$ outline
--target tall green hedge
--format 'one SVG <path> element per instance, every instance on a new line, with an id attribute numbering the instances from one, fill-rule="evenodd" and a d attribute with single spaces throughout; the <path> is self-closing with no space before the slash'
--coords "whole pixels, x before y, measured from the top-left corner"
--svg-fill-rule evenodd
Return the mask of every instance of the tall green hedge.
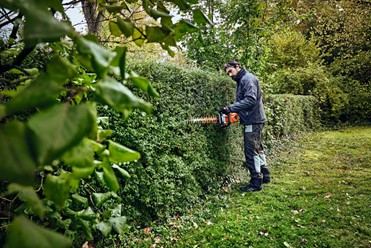
<path id="1" fill-rule="evenodd" d="M 145 222 L 182 212 L 188 207 L 195 202 L 209 190 L 219 186 L 241 172 L 244 159 L 243 151 L 242 128 L 237 124 L 232 125 L 226 129 L 222 129 L 215 125 L 192 125 L 187 122 L 193 117 L 208 116 L 216 116 L 220 108 L 234 101 L 235 95 L 235 83 L 225 76 L 210 73 L 196 69 L 183 69 L 172 65 L 152 63 L 141 63 L 130 67 L 142 76 L 149 78 L 161 97 L 154 99 L 140 95 L 153 105 L 154 112 L 151 116 L 135 113 L 124 121 L 120 114 L 102 107 L 100 115 L 109 116 L 110 127 L 113 131 L 113 139 L 118 142 L 141 153 L 142 157 L 136 162 L 122 166 L 131 174 L 131 180 L 120 182 L 124 185 L 119 193 L 122 197 L 123 201 L 126 206 L 127 216 Z M 287 135 L 304 129 L 308 130 L 315 122 L 313 111 L 313 99 L 307 101 L 308 97 L 283 96 L 268 96 L 267 101 L 267 112 L 270 119 L 267 131 L 268 137 Z"/>
<path id="2" fill-rule="evenodd" d="M 319 127 L 320 123 L 321 111 L 317 99 L 312 96 L 308 96 L 285 94 L 277 94 L 273 95 L 269 95 L 265 96 L 265 108 L 268 120 L 268 124 L 265 131 L 268 135 L 268 139 L 272 139 L 280 137 L 285 137 L 302 132 L 306 132 L 318 127 Z"/>

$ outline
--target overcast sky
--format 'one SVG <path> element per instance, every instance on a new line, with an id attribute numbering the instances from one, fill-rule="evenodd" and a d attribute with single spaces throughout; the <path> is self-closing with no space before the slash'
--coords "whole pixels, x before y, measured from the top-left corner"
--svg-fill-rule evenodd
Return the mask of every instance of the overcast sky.
<path id="1" fill-rule="evenodd" d="M 73 5 L 65 11 L 67 15 L 70 19 L 72 23 L 72 24 L 77 31 L 82 31 L 86 28 L 86 24 L 83 16 L 81 4 L 79 2 L 77 5 L 73 6 Z"/>

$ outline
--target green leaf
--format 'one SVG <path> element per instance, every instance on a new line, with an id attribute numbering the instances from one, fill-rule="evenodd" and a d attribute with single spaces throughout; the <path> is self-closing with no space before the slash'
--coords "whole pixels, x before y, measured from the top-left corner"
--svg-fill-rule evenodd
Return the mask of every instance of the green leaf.
<path id="1" fill-rule="evenodd" d="M 168 52 L 168 54 L 172 57 L 176 56 L 175 55 L 174 51 L 167 45 L 165 44 L 161 44 L 161 47 Z"/>
<path id="2" fill-rule="evenodd" d="M 61 1 L 57 0 L 45 0 L 41 1 L 37 1 L 39 2 L 43 2 L 48 7 L 52 8 L 54 10 L 58 11 L 62 14 L 64 14 L 65 13 L 64 8 Z"/>
<path id="3" fill-rule="evenodd" d="M 28 143 L 28 139 L 26 135 L 26 128 L 24 124 L 20 122 L 13 121 L 5 124 L 0 124 L 0 156 L 1 160 L 0 173 L 0 178 L 7 181 L 12 182 L 28 185 L 34 185 L 34 177 L 33 175 L 36 168 L 36 161 L 32 158 L 31 147 Z"/>
<path id="4" fill-rule="evenodd" d="M 69 150 L 65 153 L 64 153 L 62 158 L 66 164 L 76 167 L 84 168 L 91 167 L 95 167 L 94 162 L 94 147 L 92 143 L 86 138 L 84 138 L 78 145 Z"/>
<path id="5" fill-rule="evenodd" d="M 109 23 L 109 27 L 110 33 L 114 36 L 119 37 L 123 34 L 122 33 L 117 23 L 112 21 L 110 21 Z"/>
<path id="6" fill-rule="evenodd" d="M 4 118 L 6 115 L 6 107 L 5 106 L 0 104 L 0 120 Z"/>
<path id="7" fill-rule="evenodd" d="M 171 2 L 175 4 L 179 7 L 180 10 L 189 10 L 191 7 L 189 3 L 187 1 L 183 0 L 169 0 L 169 2 Z"/>
<path id="8" fill-rule="evenodd" d="M 36 68 L 31 68 L 29 69 L 24 69 L 29 75 L 36 76 L 39 74 L 39 70 Z"/>
<path id="9" fill-rule="evenodd" d="M 99 143 L 89 139 L 89 142 L 92 144 L 94 152 L 95 152 L 99 153 L 104 151 L 105 147 L 105 146 Z"/>
<path id="10" fill-rule="evenodd" d="M 25 43 L 26 47 L 32 47 L 39 43 L 44 42 L 51 42 L 58 41 L 64 36 L 73 33 L 73 28 L 66 22 L 57 21 L 53 16 L 51 12 L 46 8 L 41 8 L 35 3 L 31 4 L 24 4 L 25 8 L 21 10 L 24 14 L 26 20 L 24 30 L 24 35 Z"/>
<path id="11" fill-rule="evenodd" d="M 88 135 L 94 127 L 96 122 L 95 117 L 91 110 L 92 106 L 87 104 L 75 106 L 70 106 L 67 104 L 60 104 L 46 110 L 35 115 L 29 120 L 28 127 L 32 131 L 31 142 L 35 151 L 35 155 L 39 164 L 46 164 L 60 156 L 68 150 L 80 143 L 84 137 Z"/>
<path id="12" fill-rule="evenodd" d="M 121 217 L 122 213 L 122 206 L 123 205 L 119 204 L 113 209 L 112 208 L 111 217 Z"/>
<path id="13" fill-rule="evenodd" d="M 134 85 L 140 89 L 144 92 L 149 94 L 150 95 L 155 97 L 159 97 L 159 95 L 157 91 L 153 88 L 150 82 L 147 78 L 138 76 L 135 72 L 131 71 L 130 74 L 132 80 Z"/>
<path id="14" fill-rule="evenodd" d="M 213 25 L 213 24 L 209 18 L 199 9 L 195 9 L 194 11 L 193 9 L 193 18 L 195 22 L 199 24 L 203 24 L 207 23 L 211 25 Z"/>
<path id="15" fill-rule="evenodd" d="M 125 6 L 125 2 L 124 4 L 123 2 L 124 6 L 118 5 L 105 5 L 105 7 L 109 13 L 120 13 L 123 9 Z"/>
<path id="16" fill-rule="evenodd" d="M 115 193 L 111 192 L 108 192 L 104 193 L 93 193 L 92 195 L 94 203 L 98 206 L 102 206 L 101 205 L 112 197 L 117 197 L 117 195 Z"/>
<path id="17" fill-rule="evenodd" d="M 95 171 L 95 174 L 96 178 L 100 184 L 101 183 L 103 185 L 105 185 L 105 182 L 103 176 L 103 172 Z M 99 163 L 102 164 L 102 163 L 103 162 Z"/>
<path id="18" fill-rule="evenodd" d="M 77 216 L 85 220 L 91 220 L 89 221 L 96 220 L 98 217 L 98 215 L 93 211 L 91 207 L 88 207 L 88 208 L 78 212 L 77 214 L 78 214 Z"/>
<path id="19" fill-rule="evenodd" d="M 27 203 L 27 205 L 31 208 L 33 212 L 41 218 L 43 218 L 45 212 L 44 207 L 41 201 L 36 193 L 34 188 L 30 186 L 24 186 L 17 184 L 11 183 L 8 187 L 8 193 L 10 194 L 19 192 L 18 196 L 20 200 L 21 200 Z"/>
<path id="20" fill-rule="evenodd" d="M 133 35 L 135 25 L 134 27 L 134 25 L 131 21 L 130 19 L 125 19 L 124 21 L 121 17 L 117 17 L 117 24 L 122 33 L 124 34 L 126 38 L 128 38 Z"/>
<path id="21" fill-rule="evenodd" d="M 88 202 L 88 198 L 81 196 L 78 194 L 74 194 L 72 195 L 72 199 L 73 199 L 77 202 L 81 204 L 82 206 L 87 207 L 89 206 Z"/>
<path id="22" fill-rule="evenodd" d="M 160 27 L 156 27 L 146 26 L 147 43 L 148 42 L 160 42 L 164 40 L 170 33 L 170 31 L 162 28 Z"/>
<path id="23" fill-rule="evenodd" d="M 9 100 L 6 104 L 6 114 L 9 115 L 26 111 L 35 107 L 45 105 L 49 105 L 57 102 L 57 98 L 62 88 L 54 79 L 47 74 L 43 73 L 38 76 L 31 84 L 22 90 L 14 97 Z"/>
<path id="24" fill-rule="evenodd" d="M 97 96 L 105 103 L 114 109 L 123 112 L 126 110 L 134 109 L 137 108 L 150 114 L 152 111 L 151 105 L 141 99 L 137 97 L 128 89 L 123 85 L 112 78 L 106 77 L 100 81 L 97 86 L 96 91 Z"/>
<path id="25" fill-rule="evenodd" d="M 94 172 L 95 168 L 96 167 L 84 167 L 86 168 L 73 167 L 72 170 L 72 174 L 75 179 L 80 179 L 87 178 Z"/>
<path id="26" fill-rule="evenodd" d="M 121 235 L 128 231 L 128 226 L 126 224 L 126 217 L 124 216 L 120 216 L 122 217 L 111 217 L 109 220 L 114 230 L 120 235 Z"/>
<path id="27" fill-rule="evenodd" d="M 172 18 L 167 17 L 163 17 L 162 19 L 161 17 L 161 23 L 160 21 L 162 28 L 165 28 L 172 32 L 175 30 L 172 29 L 173 25 Z"/>
<path id="28" fill-rule="evenodd" d="M 133 33 L 132 38 L 135 44 L 139 46 L 140 47 L 142 47 L 145 41 L 145 37 L 143 35 L 143 29 L 139 27 L 135 27 Z"/>
<path id="29" fill-rule="evenodd" d="M 111 64 L 114 72 L 117 76 L 121 76 L 122 79 L 125 79 L 125 73 L 126 61 L 126 57 L 127 47 L 121 47 L 117 46 L 115 49 L 116 55 L 114 59 Z"/>
<path id="30" fill-rule="evenodd" d="M 59 176 L 54 176 L 50 174 L 47 175 L 46 178 L 44 186 L 44 193 L 47 198 L 55 203 L 57 207 L 62 208 L 64 207 L 65 203 L 66 200 L 69 199 L 70 193 L 70 188 L 71 190 L 69 179 L 70 181 L 70 173 L 64 171 L 63 170 Z"/>
<path id="31" fill-rule="evenodd" d="M 107 222 L 99 222 L 96 226 L 97 229 L 102 233 L 104 237 L 106 237 L 111 233 L 112 229 L 112 224 Z"/>
<path id="32" fill-rule="evenodd" d="M 103 169 L 103 178 L 106 185 L 111 191 L 116 192 L 119 188 L 119 184 L 116 176 L 109 162 L 105 159 L 101 165 L 102 165 Z"/>
<path id="33" fill-rule="evenodd" d="M 113 133 L 112 130 L 107 130 L 99 129 L 98 132 L 97 136 L 97 140 L 98 142 L 102 142 L 107 138 L 113 135 L 111 134 Z"/>
<path id="34" fill-rule="evenodd" d="M 79 226 L 79 231 L 82 231 L 82 235 L 88 240 L 93 240 L 94 238 L 92 234 L 91 226 L 91 222 L 83 219 L 81 218 L 77 218 L 76 221 L 76 225 Z"/>
<path id="35" fill-rule="evenodd" d="M 124 178 L 129 179 L 131 178 L 130 174 L 124 169 L 115 164 L 111 166 L 113 167 L 111 168 L 117 169 Z"/>
<path id="36" fill-rule="evenodd" d="M 100 46 L 94 42 L 90 40 L 86 39 L 82 37 L 79 37 L 76 42 L 77 45 L 77 49 L 80 54 L 88 57 L 92 61 L 90 61 L 93 67 L 99 76 L 100 77 L 104 77 L 107 73 L 109 69 L 109 67 L 112 61 L 116 55 L 116 53 L 108 50 Z"/>
<path id="37" fill-rule="evenodd" d="M 132 150 L 113 141 L 109 140 L 109 150 L 110 154 L 109 158 L 110 162 L 115 163 L 119 163 L 136 161 L 137 160 L 140 158 L 140 153 L 137 152 Z"/>
<path id="38" fill-rule="evenodd" d="M 26 248 L 36 248 L 34 247 L 43 248 L 51 248 L 49 247 L 58 248 L 67 248 L 72 247 L 72 241 L 66 237 L 62 235 L 52 231 L 48 230 L 37 225 L 32 222 L 23 216 L 17 216 L 13 221 L 8 229 L 7 238 L 7 248 L 20 248 L 18 247 Z"/>
<path id="39" fill-rule="evenodd" d="M 155 19 L 162 17 L 170 17 L 171 19 L 172 15 L 168 14 L 170 13 L 163 10 L 158 10 L 152 9 L 149 11 L 149 15 L 153 17 Z"/>
<path id="40" fill-rule="evenodd" d="M 68 79 L 72 79 L 78 75 L 78 72 L 75 65 L 72 64 L 67 60 L 58 56 L 54 56 L 50 61 L 47 66 L 47 72 L 53 80 L 55 80 L 60 84 L 64 84 Z"/>
<path id="41" fill-rule="evenodd" d="M 163 42 L 168 48 L 170 46 L 177 47 L 176 40 L 175 42 L 175 37 L 174 35 L 170 35 L 166 37 Z"/>
<path id="42" fill-rule="evenodd" d="M 190 33 L 194 32 L 198 30 L 198 28 L 188 21 L 182 19 L 177 23 L 174 25 L 175 35 L 175 40 L 180 40 L 186 33 Z"/>

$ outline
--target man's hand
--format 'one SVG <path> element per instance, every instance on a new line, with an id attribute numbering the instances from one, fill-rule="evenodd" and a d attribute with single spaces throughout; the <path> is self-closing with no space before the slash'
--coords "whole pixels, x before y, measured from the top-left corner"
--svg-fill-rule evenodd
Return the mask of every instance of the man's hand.
<path id="1" fill-rule="evenodd" d="M 223 109 L 222 107 L 219 111 L 219 112 L 224 114 L 228 114 L 232 111 L 228 108 L 230 107 L 225 107 Z"/>

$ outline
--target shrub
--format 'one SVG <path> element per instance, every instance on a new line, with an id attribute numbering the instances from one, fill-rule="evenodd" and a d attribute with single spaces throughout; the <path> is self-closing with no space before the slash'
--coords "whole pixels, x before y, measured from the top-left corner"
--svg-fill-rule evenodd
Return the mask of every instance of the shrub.
<path id="1" fill-rule="evenodd" d="M 304 68 L 290 69 L 282 69 L 275 72 L 273 78 L 273 82 L 272 84 L 276 93 L 282 94 L 311 95 L 316 98 L 321 109 L 321 117 L 324 122 L 338 120 L 341 114 L 347 106 L 348 102 L 347 96 L 344 93 L 338 86 L 337 80 L 326 72 L 323 67 L 315 64 L 311 64 Z"/>

